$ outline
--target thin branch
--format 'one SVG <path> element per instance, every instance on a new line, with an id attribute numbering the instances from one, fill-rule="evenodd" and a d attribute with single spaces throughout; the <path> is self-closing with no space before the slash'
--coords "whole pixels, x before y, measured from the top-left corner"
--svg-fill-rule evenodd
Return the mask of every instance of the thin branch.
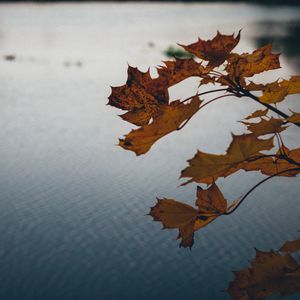
<path id="1" fill-rule="evenodd" d="M 254 186 L 241 198 L 239 202 L 232 210 L 228 212 L 223 214 L 224 215 L 229 215 L 233 213 L 243 202 L 249 195 L 251 193 L 258 187 L 265 182 L 269 180 L 274 177 L 278 176 L 284 173 L 291 171 L 300 171 L 300 168 L 293 168 L 291 169 L 287 169 L 283 171 L 281 171 L 266 178 L 259 182 Z"/>
<path id="2" fill-rule="evenodd" d="M 256 161 L 260 159 L 270 157 L 281 158 L 281 156 L 277 154 L 273 154 L 263 155 L 262 153 L 262 155 L 254 157 L 251 157 L 251 158 L 244 160 L 247 162 L 251 162 Z"/>
<path id="3" fill-rule="evenodd" d="M 235 94 L 233 93 L 229 94 L 222 95 L 212 99 L 205 103 L 201 106 L 200 105 L 200 109 L 201 109 L 207 105 L 213 102 L 222 98 L 224 98 L 230 96 L 235 96 Z"/>
<path id="4" fill-rule="evenodd" d="M 281 135 L 280 132 L 277 132 L 278 137 L 281 143 L 281 146 L 284 147 L 285 146 Z M 284 152 L 284 148 L 283 151 Z M 285 154 L 286 153 L 284 153 L 284 154 Z"/>
<path id="5" fill-rule="evenodd" d="M 222 98 L 226 98 L 225 97 L 236 95 L 234 94 L 224 94 L 226 95 L 222 95 L 212 99 L 207 102 L 201 106 L 200 106 L 199 110 L 206 106 L 207 105 L 213 102 Z M 181 130 L 189 121 L 193 116 L 192 116 L 186 120 L 183 124 L 176 129 L 177 130 Z M 181 103 L 183 103 L 182 101 Z"/>
<path id="6" fill-rule="evenodd" d="M 278 133 L 275 133 L 275 135 L 278 145 L 279 150 L 281 154 L 285 154 L 283 153 L 282 152 L 282 145 L 284 144 L 281 144 L 281 141 L 278 135 Z"/>
<path id="7" fill-rule="evenodd" d="M 212 90 L 200 93 L 198 93 L 185 99 L 186 100 L 181 101 L 181 103 L 184 103 L 192 99 L 193 97 L 200 96 L 207 94 L 208 94 L 216 92 L 224 91 L 228 91 L 228 88 L 224 88 L 220 89 Z"/>
<path id="8" fill-rule="evenodd" d="M 289 157 L 289 156 L 285 154 L 283 155 L 282 156 L 283 160 L 284 159 L 291 164 L 292 164 L 296 165 L 300 167 L 300 163 Z"/>
<path id="9" fill-rule="evenodd" d="M 242 88 L 240 88 L 242 93 L 246 96 L 247 96 L 259 103 L 266 107 L 272 111 L 276 113 L 282 117 L 286 119 L 290 117 L 289 116 L 273 106 L 267 103 L 264 103 L 259 100 L 260 99 L 248 91 Z M 300 127 L 300 123 L 296 122 L 294 122 L 288 121 L 291 123 L 299 127 Z"/>
<path id="10" fill-rule="evenodd" d="M 213 71 L 211 71 L 207 74 L 210 75 L 220 78 L 222 75 L 223 77 L 223 74 L 217 71 L 211 70 Z"/>

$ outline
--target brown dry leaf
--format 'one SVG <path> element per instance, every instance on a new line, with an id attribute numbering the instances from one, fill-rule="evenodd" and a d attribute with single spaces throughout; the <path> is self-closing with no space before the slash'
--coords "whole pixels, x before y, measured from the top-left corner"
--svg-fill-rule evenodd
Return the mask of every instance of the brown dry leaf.
<path id="1" fill-rule="evenodd" d="M 208 189 L 204 190 L 200 187 L 197 187 L 197 194 L 196 205 L 198 206 L 198 210 L 187 204 L 171 199 L 159 199 L 156 205 L 152 207 L 149 214 L 153 217 L 154 221 L 159 221 L 163 224 L 163 228 L 178 228 L 179 232 L 178 239 L 181 239 L 180 247 L 189 247 L 191 248 L 194 242 L 194 232 L 204 227 L 220 216 L 228 211 L 227 202 L 219 189 L 214 182 Z M 231 209 L 236 203 L 230 205 Z"/>
<path id="2" fill-rule="evenodd" d="M 272 83 L 266 84 L 264 88 L 261 89 L 263 93 L 261 97 L 259 97 L 259 100 L 264 103 L 272 104 L 273 103 L 277 103 L 283 101 L 287 95 L 297 94 L 300 93 L 300 76 L 293 76 L 288 80 L 277 81 Z"/>
<path id="3" fill-rule="evenodd" d="M 244 88 L 248 91 L 259 91 L 263 90 L 266 86 L 265 84 L 257 84 L 251 81 L 249 82 L 251 83 L 243 85 Z"/>
<path id="4" fill-rule="evenodd" d="M 294 113 L 289 117 L 286 119 L 290 122 L 297 123 L 300 123 L 300 113 L 296 112 L 292 112 Z"/>
<path id="5" fill-rule="evenodd" d="M 260 151 L 273 149 L 273 137 L 265 140 L 256 138 L 258 137 L 253 134 L 246 134 L 242 135 L 233 135 L 233 139 L 226 153 L 221 155 L 212 154 L 198 151 L 194 157 L 188 161 L 190 165 L 181 172 L 181 177 L 189 177 L 191 178 L 187 183 L 194 181 L 200 183 L 205 183 L 209 184 L 221 177 L 225 177 L 241 169 L 243 169 L 248 160 L 261 155 Z"/>
<path id="6" fill-rule="evenodd" d="M 264 109 L 266 110 L 258 110 L 253 113 L 245 118 L 247 120 L 260 117 L 266 116 L 268 112 L 268 109 Z"/>
<path id="7" fill-rule="evenodd" d="M 296 240 L 290 241 L 285 242 L 283 246 L 281 247 L 279 251 L 288 253 L 292 253 L 295 252 L 300 251 L 300 239 Z"/>
<path id="8" fill-rule="evenodd" d="M 158 78 L 154 80 L 154 85 L 158 90 L 162 87 L 170 87 L 190 77 L 200 77 L 204 76 L 208 71 L 200 64 L 202 63 L 197 63 L 194 59 L 190 58 L 191 59 L 185 59 L 175 58 L 175 61 L 164 61 L 165 66 L 159 66 L 157 69 L 158 74 Z"/>
<path id="9" fill-rule="evenodd" d="M 124 110 L 128 110 L 130 111 L 135 110 L 135 115 L 142 113 L 144 109 L 150 116 L 154 112 L 156 113 L 159 104 L 168 104 L 169 101 L 168 88 L 187 78 L 194 76 L 200 76 L 206 72 L 203 66 L 192 59 L 179 59 L 177 58 L 173 61 L 166 61 L 164 66 L 158 68 L 158 78 L 152 78 L 149 70 L 145 72 L 140 71 L 136 68 L 128 66 L 128 77 L 125 85 L 117 87 L 112 87 L 112 91 L 109 100 L 108 104 Z M 131 120 L 131 116 L 127 119 Z"/>
<path id="10" fill-rule="evenodd" d="M 266 84 L 264 89 L 261 91 L 263 92 L 262 96 L 259 97 L 259 100 L 264 103 L 272 104 L 273 103 L 277 103 L 283 101 L 288 94 L 288 91 L 286 87 L 282 86 L 280 82 L 277 81 L 269 84 Z"/>
<path id="11" fill-rule="evenodd" d="M 139 155 L 143 154 L 150 150 L 151 146 L 158 140 L 169 133 L 178 129 L 182 123 L 189 120 L 195 113 L 199 110 L 201 102 L 198 97 L 195 96 L 189 103 L 182 103 L 179 101 L 175 101 L 167 105 L 160 105 L 159 110 L 156 115 L 153 116 L 153 122 L 145 125 L 137 129 L 131 131 L 130 133 L 126 135 L 124 139 L 120 139 L 119 144 L 122 148 L 132 151 Z"/>
<path id="12" fill-rule="evenodd" d="M 125 113 L 125 114 L 120 115 L 121 118 L 126 121 L 137 126 L 142 126 L 148 124 L 152 116 L 153 115 L 155 114 L 153 110 L 153 112 L 146 111 L 144 108 L 140 108 L 138 109 L 134 109 Z"/>
<path id="13" fill-rule="evenodd" d="M 286 87 L 288 91 L 288 94 L 296 94 L 300 93 L 300 76 L 290 76 L 292 77 L 288 80 L 283 80 L 281 85 L 284 87 Z"/>
<path id="14" fill-rule="evenodd" d="M 247 126 L 248 131 L 252 132 L 253 133 L 257 136 L 261 136 L 263 135 L 281 132 L 287 128 L 287 126 L 283 126 L 284 121 L 281 119 L 279 119 L 271 117 L 271 118 L 267 120 L 265 119 L 261 119 L 259 123 L 254 123 L 242 121 L 243 124 Z"/>
<path id="15" fill-rule="evenodd" d="M 193 244 L 194 226 L 197 219 L 198 213 L 196 209 L 191 206 L 175 200 L 171 199 L 158 199 L 156 206 L 152 207 L 149 214 L 153 217 L 154 221 L 160 221 L 163 225 L 164 228 L 178 228 L 181 240 L 180 247 L 191 247 Z"/>
<path id="16" fill-rule="evenodd" d="M 288 170 L 293 169 L 299 167 L 299 165 L 293 163 L 286 160 L 282 158 L 270 157 L 262 157 L 262 158 L 246 163 L 242 166 L 245 171 L 260 171 L 262 174 L 270 176 L 278 173 L 287 170 L 287 172 L 283 173 L 277 176 L 289 177 L 293 177 L 300 173 L 300 170 L 288 171 Z M 292 150 L 287 149 L 289 148 L 284 147 L 284 151 L 288 157 L 296 162 L 300 163 L 300 148 Z M 281 155 L 280 149 L 277 153 L 277 155 Z"/>
<path id="17" fill-rule="evenodd" d="M 240 82 L 243 77 L 251 77 L 256 74 L 266 71 L 274 69 L 280 68 L 279 54 L 272 54 L 272 46 L 273 45 L 269 44 L 256 50 L 252 53 L 237 54 L 233 53 L 229 55 L 228 61 L 228 65 L 226 66 L 226 70 L 231 77 L 235 81 L 238 77 Z"/>
<path id="18" fill-rule="evenodd" d="M 117 87 L 112 87 L 112 91 L 110 96 L 108 104 L 124 110 L 144 109 L 152 114 L 152 110 L 156 110 L 158 103 L 167 104 L 169 100 L 168 95 L 166 89 L 162 95 L 156 91 L 153 84 L 153 79 L 151 78 L 150 71 L 142 72 L 135 68 L 128 66 L 128 77 L 125 85 Z"/>
<path id="19" fill-rule="evenodd" d="M 240 271 L 234 272 L 235 276 L 234 280 L 229 285 L 227 291 L 234 300 L 261 300 L 273 295 L 279 295 L 284 296 L 293 294 L 300 291 L 300 267 L 294 258 L 289 255 L 281 255 L 280 253 L 272 251 L 268 252 L 263 252 L 256 249 L 256 257 L 251 263 L 251 267 Z"/>
<path id="20" fill-rule="evenodd" d="M 204 60 L 209 61 L 208 66 L 211 67 L 216 67 L 222 64 L 227 58 L 229 54 L 235 47 L 238 43 L 240 39 L 240 31 L 236 37 L 233 35 L 224 35 L 218 32 L 217 31 L 217 35 L 211 40 L 206 41 L 199 38 L 198 41 L 189 45 L 180 45 L 187 51 Z"/>
<path id="21" fill-rule="evenodd" d="M 233 201 L 231 205 L 228 206 L 227 201 L 220 190 L 217 185 L 213 182 L 211 186 L 207 189 L 203 189 L 199 186 L 197 186 L 197 198 L 195 204 L 198 208 L 199 215 L 195 223 L 194 228 L 196 231 L 204 227 L 213 221 L 218 217 L 232 209 L 236 204 L 237 206 L 237 201 Z"/>

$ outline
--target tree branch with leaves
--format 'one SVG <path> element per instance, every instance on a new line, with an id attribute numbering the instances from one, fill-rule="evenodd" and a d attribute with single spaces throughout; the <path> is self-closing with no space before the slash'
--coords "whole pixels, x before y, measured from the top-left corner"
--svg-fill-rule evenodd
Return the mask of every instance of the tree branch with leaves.
<path id="1" fill-rule="evenodd" d="M 159 199 L 156 205 L 150 209 L 150 214 L 155 221 L 160 221 L 165 228 L 175 228 L 179 229 L 180 246 L 192 248 L 194 232 L 204 227 L 221 215 L 228 215 L 234 212 L 239 207 L 252 191 L 269 179 L 277 176 L 294 177 L 300 173 L 300 148 L 294 149 L 288 149 L 283 142 L 281 134 L 287 129 L 289 125 L 300 127 L 300 113 L 292 111 L 288 114 L 278 109 L 277 104 L 285 100 L 286 96 L 300 93 L 300 76 L 292 76 L 289 80 L 281 79 L 271 83 L 264 84 L 252 82 L 249 78 L 266 71 L 274 70 L 280 68 L 279 54 L 272 53 L 271 43 L 250 53 L 235 54 L 233 50 L 240 41 L 240 32 L 236 35 L 224 35 L 218 32 L 212 40 L 203 40 L 199 38 L 195 43 L 188 45 L 179 45 L 196 58 L 179 59 L 175 57 L 173 61 L 164 61 L 164 65 L 157 67 L 158 77 L 152 78 L 149 70 L 143 73 L 136 68 L 128 66 L 128 77 L 125 85 L 112 88 L 108 104 L 127 111 L 119 117 L 138 127 L 119 140 L 119 146 L 138 155 L 146 154 L 156 141 L 172 132 L 184 128 L 191 118 L 209 104 L 220 101 L 228 97 L 235 97 L 241 100 L 247 97 L 262 105 L 265 109 L 257 110 L 240 122 L 245 125 L 248 132 L 241 135 L 232 135 L 232 140 L 225 154 L 214 154 L 198 151 L 192 159 L 188 160 L 188 165 L 181 173 L 181 178 L 189 178 L 183 185 L 193 182 L 210 185 L 206 190 L 198 185 L 197 190 L 196 208 L 181 202 L 171 199 Z M 247 171 L 259 171 L 267 177 L 253 187 L 243 196 L 229 205 L 216 184 L 217 179 L 231 175 L 241 170 Z M 168 89 L 173 86 L 190 77 L 199 77 L 199 88 L 209 84 L 218 88 L 203 92 L 199 92 L 181 101 L 170 101 Z M 211 94 L 217 95 L 213 99 L 205 100 Z M 266 150 L 273 153 L 265 154 Z"/>

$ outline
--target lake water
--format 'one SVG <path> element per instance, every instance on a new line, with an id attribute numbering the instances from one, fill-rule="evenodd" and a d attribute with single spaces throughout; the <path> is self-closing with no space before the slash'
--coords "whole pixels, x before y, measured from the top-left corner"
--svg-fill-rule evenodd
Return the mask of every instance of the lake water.
<path id="1" fill-rule="evenodd" d="M 242 39 L 236 51 L 247 52 L 269 41 L 274 43 L 275 49 L 282 52 L 281 61 L 283 68 L 273 74 L 260 76 L 265 81 L 300 73 L 299 37 L 300 19 L 300 8 L 252 6 L 243 4 L 177 4 L 85 3 L 81 4 L 0 4 L 0 11 L 0 162 L 0 300 L 143 299 L 231 299 L 225 290 L 233 277 L 232 270 L 238 270 L 246 267 L 255 254 L 254 247 L 263 250 L 278 249 L 286 240 L 299 238 L 300 220 L 299 179 L 274 179 L 255 191 L 233 215 L 221 218 L 195 234 L 195 244 L 191 251 L 179 248 L 175 230 L 161 231 L 161 225 L 146 215 L 157 197 L 167 197 L 191 203 L 195 200 L 195 183 L 179 188 L 179 174 L 197 149 L 214 153 L 224 153 L 231 138 L 229 132 L 240 133 L 245 129 L 237 122 L 258 106 L 250 100 L 240 101 L 230 99 L 207 107 L 206 111 L 195 116 L 183 130 L 169 135 L 155 144 L 148 154 L 139 157 L 116 146 L 118 139 L 133 127 L 118 118 L 119 110 L 106 106 L 111 86 L 122 85 L 126 79 L 127 62 L 144 70 L 159 64 L 166 59 L 162 51 L 178 42 L 186 44 L 196 41 L 197 37 L 212 38 L 218 29 L 223 33 L 230 34 L 242 28 Z M 263 177 L 258 174 L 242 172 L 218 182 L 227 199 L 235 199 Z M 185 97 L 196 92 L 197 82 L 192 80 L 170 90 L 172 100 Z M 292 125 L 285 135 L 287 145 L 291 147 L 299 146 L 299 132 Z M 282 103 L 281 108 L 300 111 L 299 96 Z M 16 55 L 13 61 L 3 59 L 5 55 Z M 286 299 L 299 299 L 299 293 Z"/>

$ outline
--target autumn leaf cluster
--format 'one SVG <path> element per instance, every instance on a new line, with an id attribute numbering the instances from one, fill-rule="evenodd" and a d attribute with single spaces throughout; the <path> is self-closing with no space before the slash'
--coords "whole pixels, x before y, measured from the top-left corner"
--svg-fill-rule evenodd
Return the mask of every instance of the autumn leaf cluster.
<path id="1" fill-rule="evenodd" d="M 284 101 L 288 95 L 300 93 L 300 76 L 293 76 L 288 79 L 279 79 L 273 82 L 265 84 L 257 83 L 251 80 L 254 75 L 280 68 L 279 54 L 273 53 L 271 44 L 261 47 L 250 53 L 237 54 L 233 51 L 240 40 L 240 32 L 236 35 L 224 35 L 218 32 L 212 40 L 203 40 L 199 38 L 196 42 L 188 45 L 180 45 L 186 51 L 191 54 L 194 58 L 181 59 L 176 57 L 172 60 L 164 62 L 164 65 L 157 67 L 157 77 L 152 77 L 149 71 L 143 72 L 134 67 L 128 66 L 128 78 L 124 85 L 112 88 L 108 104 L 125 111 L 120 117 L 124 120 L 138 127 L 127 134 L 119 140 L 119 146 L 138 155 L 146 154 L 155 142 L 170 133 L 183 128 L 196 113 L 212 102 L 219 101 L 227 97 L 235 97 L 241 101 L 246 97 L 262 105 L 262 109 L 258 110 L 239 121 L 245 125 L 246 133 L 239 135 L 232 135 L 232 141 L 224 154 L 213 154 L 198 150 L 194 157 L 188 160 L 188 165 L 181 173 L 181 177 L 188 180 L 182 184 L 194 183 L 210 185 L 207 189 L 197 186 L 196 208 L 173 199 L 159 199 L 156 205 L 151 208 L 150 214 L 155 221 L 159 221 L 167 228 L 175 228 L 179 229 L 180 246 L 189 247 L 193 245 L 194 232 L 204 227 L 221 215 L 229 215 L 238 207 L 248 194 L 242 196 L 228 205 L 216 183 L 219 178 L 224 178 L 240 170 L 249 171 L 258 171 L 270 178 L 277 176 L 293 177 L 300 173 L 300 148 L 290 150 L 283 142 L 282 133 L 290 126 L 300 126 L 300 113 L 291 111 L 285 113 L 277 108 L 277 103 Z M 168 89 L 173 86 L 190 77 L 195 77 L 199 79 L 199 89 L 209 84 L 218 88 L 202 92 L 198 91 L 186 99 L 172 101 L 169 96 Z M 207 101 L 205 97 L 212 94 L 218 96 Z"/>
<path id="2" fill-rule="evenodd" d="M 288 296 L 300 291 L 300 266 L 293 256 L 291 254 L 300 250 L 300 239 L 292 241 L 288 241 L 277 251 L 272 250 L 268 252 L 261 251 L 256 249 L 256 256 L 250 263 L 250 267 L 234 272 L 234 280 L 229 285 L 227 291 L 234 300 L 262 300 L 273 295 Z"/>

